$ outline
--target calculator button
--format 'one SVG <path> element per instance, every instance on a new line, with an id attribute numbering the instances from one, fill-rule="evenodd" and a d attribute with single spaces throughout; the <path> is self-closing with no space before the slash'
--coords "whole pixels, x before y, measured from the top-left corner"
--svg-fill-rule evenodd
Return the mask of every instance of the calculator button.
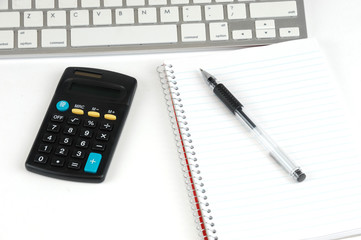
<path id="1" fill-rule="evenodd" d="M 72 155 L 72 157 L 76 158 L 80 158 L 80 159 L 84 158 L 85 154 L 85 152 L 81 150 L 75 150 Z"/>
<path id="2" fill-rule="evenodd" d="M 53 158 L 50 164 L 53 166 L 59 167 L 63 167 L 65 162 L 65 160 L 60 158 Z"/>
<path id="3" fill-rule="evenodd" d="M 100 151 L 104 151 L 105 149 L 105 144 L 99 143 L 95 143 L 97 144 L 93 145 L 92 150 Z"/>
<path id="4" fill-rule="evenodd" d="M 56 139 L 56 135 L 46 133 L 45 135 L 44 133 L 43 140 L 45 142 L 49 142 L 54 143 Z"/>
<path id="5" fill-rule="evenodd" d="M 38 149 L 39 152 L 48 153 L 50 153 L 52 149 L 52 146 L 50 145 L 44 144 L 40 144 L 39 148 Z"/>
<path id="6" fill-rule="evenodd" d="M 78 161 L 75 161 L 73 160 L 68 163 L 68 168 L 75 169 L 80 169 L 81 165 L 82 164 Z"/>
<path id="7" fill-rule="evenodd" d="M 72 138 L 68 137 L 61 137 L 59 143 L 59 144 L 64 145 L 70 146 L 72 143 Z"/>
<path id="8" fill-rule="evenodd" d="M 63 147 L 58 147 L 55 152 L 56 155 L 62 156 L 66 156 L 68 155 L 68 151 L 69 151 L 67 148 Z"/>
<path id="9" fill-rule="evenodd" d="M 105 119 L 114 121 L 115 119 L 116 121 L 116 116 L 112 114 L 105 114 L 104 117 Z"/>
<path id="10" fill-rule="evenodd" d="M 95 173 L 97 172 L 98 168 L 102 158 L 102 155 L 98 153 L 95 153 L 91 152 L 88 157 L 86 164 L 84 168 L 84 172 Z"/>
<path id="11" fill-rule="evenodd" d="M 44 164 L 47 162 L 48 157 L 45 155 L 41 154 L 37 154 L 34 159 L 34 162 Z"/>
<path id="12" fill-rule="evenodd" d="M 91 138 L 93 134 L 93 131 L 92 130 L 82 129 L 80 132 L 80 136 L 83 137 L 87 138 Z"/>
<path id="13" fill-rule="evenodd" d="M 81 109 L 73 108 L 72 111 L 73 114 L 80 115 L 84 115 L 84 111 Z"/>
<path id="14" fill-rule="evenodd" d="M 106 141 L 109 139 L 110 134 L 109 133 L 105 133 L 102 132 L 98 133 L 96 139 Z"/>
<path id="15" fill-rule="evenodd" d="M 100 117 L 100 113 L 95 111 L 89 111 L 88 114 L 88 116 L 98 118 Z"/>
<path id="16" fill-rule="evenodd" d="M 56 105 L 56 106 L 58 110 L 59 111 L 63 112 L 68 110 L 69 108 L 69 103 L 67 101 L 63 100 L 59 101 Z"/>
<path id="17" fill-rule="evenodd" d="M 104 130 L 111 131 L 113 127 L 113 124 L 107 123 L 102 123 L 100 127 L 101 130 Z"/>
<path id="18" fill-rule="evenodd" d="M 86 120 L 84 124 L 85 127 L 95 128 L 96 126 L 96 121 L 94 120 Z"/>
<path id="19" fill-rule="evenodd" d="M 75 125 L 79 125 L 81 121 L 79 117 L 70 117 L 67 122 L 68 124 Z"/>
<path id="20" fill-rule="evenodd" d="M 63 122 L 65 118 L 63 115 L 55 114 L 53 114 L 51 120 L 51 121 L 58 122 Z"/>
<path id="21" fill-rule="evenodd" d="M 60 129 L 60 125 L 52 123 L 49 123 L 47 129 L 47 131 L 52 132 L 58 133 Z"/>
<path id="22" fill-rule="evenodd" d="M 76 133 L 76 128 L 67 126 L 66 128 L 65 126 L 63 133 L 69 135 L 75 135 Z"/>
<path id="23" fill-rule="evenodd" d="M 87 140 L 78 139 L 76 146 L 82 148 L 88 148 L 89 145 L 89 141 Z"/>

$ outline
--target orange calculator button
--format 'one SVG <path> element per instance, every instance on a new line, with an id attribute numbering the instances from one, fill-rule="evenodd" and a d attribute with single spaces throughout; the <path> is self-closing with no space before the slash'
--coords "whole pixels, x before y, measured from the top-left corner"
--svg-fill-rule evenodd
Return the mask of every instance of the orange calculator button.
<path id="1" fill-rule="evenodd" d="M 115 119 L 116 121 L 116 116 L 112 114 L 105 114 L 104 117 L 105 119 L 114 121 Z"/>

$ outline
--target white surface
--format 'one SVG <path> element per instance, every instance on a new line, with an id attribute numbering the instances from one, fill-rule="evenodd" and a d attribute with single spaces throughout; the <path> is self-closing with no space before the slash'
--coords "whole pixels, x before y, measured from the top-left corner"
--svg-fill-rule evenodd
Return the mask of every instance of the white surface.
<path id="1" fill-rule="evenodd" d="M 158 77 L 154 69 L 165 59 L 175 54 L 127 55 L 126 56 L 42 59 L 14 60 L 0 60 L 1 79 L 0 92 L 1 121 L 0 130 L 0 151 L 2 159 L 0 170 L 0 239 L 121 239 L 170 239 L 174 240 L 197 239 L 197 234 L 194 225 L 182 177 L 167 113 Z M 138 88 L 130 114 L 121 137 L 105 182 L 101 184 L 87 184 L 62 181 L 27 172 L 24 167 L 24 162 L 63 70 L 68 66 L 78 66 L 102 68 L 120 72 L 130 75 L 138 79 Z M 361 2 L 357 0 L 349 0 L 341 3 L 335 0 L 305 0 L 309 36 L 317 39 L 328 59 L 335 76 L 346 96 L 346 100 L 353 111 L 358 134 L 361 134 L 359 126 L 361 112 L 358 105 L 361 101 L 359 71 L 361 47 L 360 43 L 361 35 L 359 29 Z"/>

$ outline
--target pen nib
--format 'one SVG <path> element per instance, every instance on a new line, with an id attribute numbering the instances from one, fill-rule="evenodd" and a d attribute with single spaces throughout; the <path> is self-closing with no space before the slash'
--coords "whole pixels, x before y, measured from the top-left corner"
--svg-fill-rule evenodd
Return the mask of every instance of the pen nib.
<path id="1" fill-rule="evenodd" d="M 217 82 L 215 77 L 209 73 L 204 70 L 200 68 L 201 74 L 202 72 L 203 77 L 207 83 L 208 84 L 209 84 L 212 89 L 217 86 L 218 83 Z"/>

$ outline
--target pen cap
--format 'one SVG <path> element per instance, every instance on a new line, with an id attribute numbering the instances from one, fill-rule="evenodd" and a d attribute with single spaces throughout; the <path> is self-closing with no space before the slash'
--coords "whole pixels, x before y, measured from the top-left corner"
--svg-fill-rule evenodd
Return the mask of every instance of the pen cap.
<path id="1" fill-rule="evenodd" d="M 233 114 L 237 109 L 240 110 L 243 106 L 233 95 L 223 84 L 218 84 L 213 90 L 213 91 L 219 98 L 228 108 Z"/>

